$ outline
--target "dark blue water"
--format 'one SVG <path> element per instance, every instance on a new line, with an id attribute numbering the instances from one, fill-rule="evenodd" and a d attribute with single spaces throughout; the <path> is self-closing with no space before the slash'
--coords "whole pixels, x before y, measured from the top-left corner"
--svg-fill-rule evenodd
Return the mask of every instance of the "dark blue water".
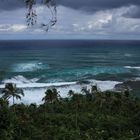
<path id="1" fill-rule="evenodd" d="M 1 77 L 0 75 L 1 80 L 11 78 L 18 75 L 21 75 L 28 79 L 38 78 L 38 82 L 63 82 L 85 80 L 92 79 L 105 80 L 109 80 L 122 81 L 130 79 L 135 79 L 140 77 L 140 41 L 107 41 L 75 40 L 50 40 L 45 41 L 0 41 L 0 71 Z"/>

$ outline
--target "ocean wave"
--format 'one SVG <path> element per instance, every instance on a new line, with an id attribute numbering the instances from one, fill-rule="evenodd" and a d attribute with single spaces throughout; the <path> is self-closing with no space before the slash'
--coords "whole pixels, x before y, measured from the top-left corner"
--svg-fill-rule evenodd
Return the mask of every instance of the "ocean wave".
<path id="1" fill-rule="evenodd" d="M 55 86 L 53 87 L 65 86 L 69 85 L 76 84 L 76 82 L 61 82 L 47 83 L 40 83 L 36 82 L 39 81 L 39 78 L 28 79 L 21 75 L 17 75 L 19 76 L 16 76 L 12 78 L 3 80 L 2 83 L 4 83 L 0 85 L 0 88 L 4 88 L 4 85 L 7 83 L 12 83 L 17 85 L 17 87 L 22 88 L 39 88 L 50 87 Z"/>
<path id="2" fill-rule="evenodd" d="M 134 79 L 136 80 L 134 81 L 140 81 L 140 77 L 138 77 Z"/>
<path id="3" fill-rule="evenodd" d="M 28 72 L 40 70 L 47 69 L 50 67 L 46 64 L 41 63 L 43 62 L 26 62 L 28 63 L 24 62 L 26 63 L 18 63 L 13 65 L 12 67 L 12 71 L 15 72 Z"/>
<path id="4" fill-rule="evenodd" d="M 6 83 L 22 84 L 31 83 L 37 82 L 39 79 L 37 78 L 30 79 L 26 79 L 24 76 L 21 75 L 15 76 L 9 79 L 6 79 L 1 82 L 5 84 Z"/>
<path id="5" fill-rule="evenodd" d="M 140 70 L 140 66 L 124 66 L 124 68 L 131 69 L 136 69 Z"/>
<path id="6" fill-rule="evenodd" d="M 94 80 L 89 80 L 89 82 L 86 82 L 90 84 L 83 84 L 85 83 L 81 84 L 81 83 L 77 81 L 78 82 L 74 81 L 76 82 L 65 82 L 49 83 L 38 83 L 33 80 L 35 79 L 28 80 L 21 76 L 16 76 L 18 77 L 22 77 L 22 81 L 20 80 L 21 81 L 16 81 L 16 78 L 12 78 L 8 80 L 5 80 L 1 86 L 0 84 L 0 88 L 3 88 L 5 83 L 13 83 L 17 84 L 17 87 L 22 88 L 37 88 L 52 87 L 62 87 L 76 85 L 81 85 L 79 86 L 85 85 L 89 85 L 89 86 L 97 84 L 98 86 L 101 90 L 102 91 L 110 90 L 113 89 L 113 88 L 115 85 L 121 83 L 117 81 L 108 81 L 110 80 L 106 81 Z"/>
<path id="7" fill-rule="evenodd" d="M 112 90 L 113 90 L 115 86 L 116 85 L 122 82 L 114 81 L 103 81 L 93 80 L 89 80 L 89 84 L 78 84 L 78 82 L 67 82 L 51 83 L 38 83 L 34 82 L 26 83 L 18 83 L 17 81 L 17 87 L 22 88 L 23 88 L 25 95 L 26 96 L 22 97 L 21 101 L 17 100 L 16 99 L 16 103 L 20 103 L 22 102 L 26 104 L 34 103 L 39 104 L 40 104 L 43 102 L 41 101 L 44 96 L 44 94 L 47 88 L 53 87 L 57 88 L 57 89 L 60 93 L 61 97 L 65 97 L 69 96 L 67 95 L 69 90 L 72 90 L 78 93 L 81 92 L 82 87 L 88 86 L 87 87 L 89 90 L 93 84 L 94 86 L 96 83 L 98 87 L 101 91 Z M 5 85 L 3 83 L 1 86 L 0 84 L 0 88 L 4 88 Z"/>
<path id="8" fill-rule="evenodd" d="M 133 54 L 125 53 L 124 56 L 127 57 L 131 57 L 132 55 Z"/>
<path id="9" fill-rule="evenodd" d="M 91 80 L 91 86 L 93 84 L 97 84 L 97 85 L 100 89 L 102 91 L 113 90 L 115 86 L 116 85 L 122 82 L 116 81 L 111 81 L 109 80 L 105 81 L 95 80 Z"/>
<path id="10" fill-rule="evenodd" d="M 69 76 L 73 77 L 72 76 L 79 78 L 83 77 L 87 77 L 87 78 L 101 74 L 118 74 L 129 73 L 131 72 L 123 67 L 113 66 L 95 66 L 93 67 L 77 69 L 70 69 L 64 70 L 60 72 L 60 71 L 56 73 L 56 76 L 60 76 L 62 77 Z"/>

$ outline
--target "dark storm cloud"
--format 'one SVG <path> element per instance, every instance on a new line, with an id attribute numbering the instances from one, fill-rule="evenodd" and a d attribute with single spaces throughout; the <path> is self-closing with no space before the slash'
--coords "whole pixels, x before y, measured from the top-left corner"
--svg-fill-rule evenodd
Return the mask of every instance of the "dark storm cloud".
<path id="1" fill-rule="evenodd" d="M 60 5 L 66 6 L 71 8 L 80 9 L 85 9 L 90 11 L 95 10 L 100 10 L 105 9 L 116 8 L 129 5 L 140 5 L 140 0 L 56 0 L 56 2 Z M 25 0 L 0 0 L 1 4 L 0 2 L 0 8 L 5 9 L 5 8 L 9 9 L 21 6 L 23 5 L 23 1 Z M 38 0 L 36 1 L 40 1 L 42 0 Z"/>
<path id="2" fill-rule="evenodd" d="M 136 6 L 138 7 L 133 8 L 133 10 L 126 12 L 123 16 L 127 17 L 128 18 L 140 18 L 140 6 Z"/>
<path id="3" fill-rule="evenodd" d="M 72 8 L 79 9 L 84 9 L 89 11 L 100 10 L 109 9 L 116 8 L 129 5 L 140 5 L 140 0 L 58 0 L 58 3 L 65 6 Z"/>
<path id="4" fill-rule="evenodd" d="M 22 7 L 26 4 L 24 4 L 24 0 L 0 0 L 0 10 L 13 10 L 13 9 Z"/>
<path id="5" fill-rule="evenodd" d="M 58 5 L 62 5 L 67 7 L 84 11 L 91 12 L 91 13 L 97 11 L 109 9 L 118 8 L 123 6 L 127 6 L 132 5 L 140 6 L 140 0 L 56 0 L 56 1 Z M 6 9 L 4 10 L 9 10 L 25 6 L 23 3 L 24 0 L 0 0 L 0 9 L 2 10 Z M 124 16 L 128 17 L 139 18 L 140 16 L 140 10 L 135 10 L 137 11 L 131 11 L 125 14 Z M 42 0 L 38 0 L 36 1 L 40 1 Z"/>

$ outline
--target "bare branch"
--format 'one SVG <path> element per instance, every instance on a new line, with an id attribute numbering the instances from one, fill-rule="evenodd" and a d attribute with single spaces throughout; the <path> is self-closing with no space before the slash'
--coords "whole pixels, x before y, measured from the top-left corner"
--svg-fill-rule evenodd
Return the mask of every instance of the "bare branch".
<path id="1" fill-rule="evenodd" d="M 45 27 L 45 31 L 47 31 L 56 24 L 57 20 L 57 16 L 56 1 L 54 0 L 42 0 L 42 4 L 46 5 L 46 9 L 47 8 L 49 9 L 51 14 L 51 18 L 48 23 L 42 23 L 41 26 L 44 30 Z M 25 0 L 26 5 L 27 9 L 26 20 L 27 25 L 30 26 L 30 27 L 35 25 L 36 23 L 37 25 L 37 15 L 35 10 L 33 9 L 35 4 L 36 4 L 36 0 Z"/>

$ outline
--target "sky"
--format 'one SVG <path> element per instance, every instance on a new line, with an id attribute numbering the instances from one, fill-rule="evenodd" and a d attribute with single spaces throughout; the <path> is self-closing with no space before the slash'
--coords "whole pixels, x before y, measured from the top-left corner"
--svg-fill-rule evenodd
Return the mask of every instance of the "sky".
<path id="1" fill-rule="evenodd" d="M 26 21 L 25 17 L 27 10 L 26 12 L 26 7 L 22 0 L 0 0 L 0 39 L 29 39 L 27 38 L 36 39 L 47 39 L 45 38 L 54 39 L 60 38 L 62 39 L 66 38 L 67 39 L 72 39 L 76 38 L 80 39 L 135 39 L 140 40 L 140 0 L 56 0 L 57 6 L 57 20 L 58 18 L 57 24 L 53 27 L 47 32 L 39 26 L 43 23 L 47 23 L 51 17 L 50 12 L 46 6 L 40 5 L 38 2 L 34 7 L 38 16 L 38 20 L 37 24 L 33 27 L 26 27 Z"/>

